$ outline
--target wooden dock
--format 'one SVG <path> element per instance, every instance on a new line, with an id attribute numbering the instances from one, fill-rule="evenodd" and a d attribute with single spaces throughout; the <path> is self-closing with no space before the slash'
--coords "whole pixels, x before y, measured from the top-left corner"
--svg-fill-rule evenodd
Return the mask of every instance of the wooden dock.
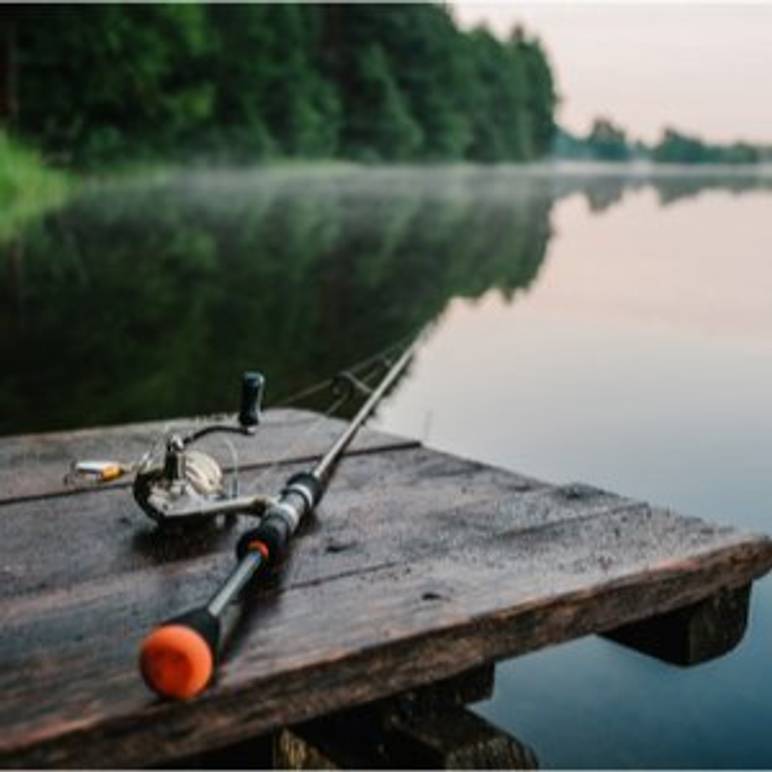
<path id="1" fill-rule="evenodd" d="M 0 765 L 8 767 L 244 766 L 347 767 L 535 766 L 536 758 L 525 745 L 503 735 L 462 706 L 490 694 L 495 661 L 596 632 L 675 664 L 687 665 L 721 655 L 738 643 L 745 629 L 750 583 L 772 568 L 772 540 L 673 513 L 582 484 L 558 486 L 437 452 L 372 430 L 364 430 L 343 462 L 316 518 L 302 530 L 282 571 L 255 599 L 255 607 L 230 648 L 213 686 L 203 696 L 185 703 L 161 702 L 148 691 L 137 673 L 137 644 L 154 625 L 205 600 L 233 564 L 233 546 L 247 521 L 173 537 L 160 532 L 135 504 L 126 481 L 74 492 L 62 483 L 71 460 L 87 458 L 136 459 L 165 426 L 159 423 L 0 439 Z M 243 486 L 274 493 L 292 470 L 324 449 L 341 424 L 331 419 L 297 446 L 313 415 L 288 410 L 270 412 L 257 440 L 236 437 Z"/>

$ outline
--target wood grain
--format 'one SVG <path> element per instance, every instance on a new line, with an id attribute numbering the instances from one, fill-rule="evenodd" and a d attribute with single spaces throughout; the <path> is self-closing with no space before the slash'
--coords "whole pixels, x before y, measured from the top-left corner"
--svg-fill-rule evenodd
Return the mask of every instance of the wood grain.
<path id="1" fill-rule="evenodd" d="M 584 485 L 556 486 L 433 451 L 400 446 L 346 457 L 318 514 L 297 537 L 289 562 L 254 598 L 255 607 L 233 643 L 210 691 L 189 703 L 161 703 L 146 691 L 136 672 L 137 643 L 154 624 L 204 600 L 232 564 L 231 548 L 245 523 L 173 537 L 160 536 L 122 488 L 75 496 L 54 496 L 0 504 L 0 760 L 3 766 L 123 766 L 161 764 L 426 685 L 481 665 L 589 633 L 604 631 L 699 602 L 717 592 L 746 585 L 772 567 L 771 540 L 684 517 Z M 272 492 L 294 467 L 252 469 L 254 485 Z"/>

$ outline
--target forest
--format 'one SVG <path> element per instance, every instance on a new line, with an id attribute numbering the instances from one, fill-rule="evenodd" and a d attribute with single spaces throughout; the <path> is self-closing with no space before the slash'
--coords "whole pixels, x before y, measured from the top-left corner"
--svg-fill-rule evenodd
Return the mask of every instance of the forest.
<path id="1" fill-rule="evenodd" d="M 3 33 L 0 37 L 0 121 L 25 141 L 41 149 L 48 161 L 82 168 L 158 160 L 238 163 L 269 158 L 342 158 L 367 162 L 471 160 L 483 162 L 531 160 L 547 154 L 552 144 L 556 95 L 550 67 L 541 44 L 518 28 L 502 41 L 483 28 L 460 31 L 446 7 L 433 4 L 391 5 L 199 4 L 4 5 L 1 9 Z"/>

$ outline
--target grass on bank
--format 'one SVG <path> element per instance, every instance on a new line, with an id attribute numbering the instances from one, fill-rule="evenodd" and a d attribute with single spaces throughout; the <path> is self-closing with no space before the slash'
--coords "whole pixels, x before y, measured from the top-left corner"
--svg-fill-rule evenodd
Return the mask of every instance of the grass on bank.
<path id="1" fill-rule="evenodd" d="M 71 178 L 65 173 L 46 166 L 38 152 L 10 137 L 0 129 L 0 241 L 7 239 L 14 235 L 23 224 L 46 210 L 63 202 L 69 193 L 73 185 Z"/>

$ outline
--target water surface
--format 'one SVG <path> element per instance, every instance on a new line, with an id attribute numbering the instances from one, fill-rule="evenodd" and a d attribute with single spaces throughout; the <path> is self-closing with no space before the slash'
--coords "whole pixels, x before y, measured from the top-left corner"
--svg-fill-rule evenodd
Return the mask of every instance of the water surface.
<path id="1" fill-rule="evenodd" d="M 0 434 L 211 412 L 234 407 L 234 383 L 241 369 L 258 366 L 268 375 L 270 402 L 431 323 L 425 345 L 378 418 L 387 430 L 422 438 L 432 446 L 557 482 L 581 480 L 691 513 L 769 532 L 772 467 L 772 181 L 762 174 L 709 172 L 648 175 L 644 170 L 561 167 L 358 170 L 344 169 L 193 173 L 154 183 L 135 182 L 93 189 L 25 229 L 2 246 L 6 271 L 0 283 Z M 749 633 L 736 651 L 718 661 L 687 670 L 672 668 L 600 639 L 589 638 L 514 660 L 498 667 L 496 693 L 477 709 L 534 746 L 544 766 L 771 767 L 772 583 L 755 585 Z"/>

